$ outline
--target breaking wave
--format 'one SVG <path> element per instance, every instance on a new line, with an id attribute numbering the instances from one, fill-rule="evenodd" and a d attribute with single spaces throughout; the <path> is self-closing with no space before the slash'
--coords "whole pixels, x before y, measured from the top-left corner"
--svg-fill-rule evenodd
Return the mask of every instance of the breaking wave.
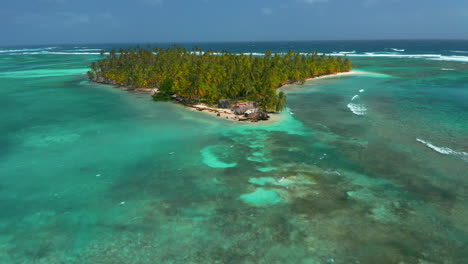
<path id="1" fill-rule="evenodd" d="M 48 54 L 65 55 L 98 55 L 101 53 L 99 52 L 43 52 L 40 54 Z"/>
<path id="2" fill-rule="evenodd" d="M 425 59 L 432 60 L 449 61 L 464 62 L 468 62 L 468 56 L 455 56 L 436 54 L 407 54 L 376 52 L 369 52 L 363 53 L 347 54 L 337 53 L 329 53 L 325 55 L 332 56 L 337 56 L 360 57 L 374 57 L 397 58 L 406 58 Z"/>
<path id="3" fill-rule="evenodd" d="M 67 49 L 61 49 L 58 47 L 45 47 L 41 48 L 29 48 L 7 49 L 0 49 L 0 55 L 47 55 L 51 54 L 60 55 L 99 55 L 101 50 L 96 48 L 78 47 L 71 48 Z"/>
<path id="4" fill-rule="evenodd" d="M 395 52 L 374 52 L 356 53 L 356 51 L 338 51 L 340 52 L 325 53 L 325 55 L 330 56 L 337 56 L 360 57 L 374 57 L 397 58 L 407 58 L 426 59 L 430 60 L 453 61 L 468 62 L 468 56 L 449 56 L 438 54 L 403 54 Z M 264 53 L 258 52 L 246 52 L 242 53 L 236 53 L 236 55 L 245 55 L 260 56 L 264 56 Z M 211 53 L 216 55 L 220 55 L 223 53 L 217 52 Z M 276 54 L 283 55 L 288 54 L 283 52 L 279 52 Z M 300 53 L 298 54 L 305 55 L 309 55 L 313 53 Z M 196 54 L 204 54 L 199 52 L 190 52 Z"/>
<path id="5" fill-rule="evenodd" d="M 86 51 L 101 51 L 101 49 L 92 49 L 84 48 L 82 49 L 66 50 L 65 51 L 71 52 L 75 52 L 79 51 L 77 52 Z"/>
<path id="6" fill-rule="evenodd" d="M 364 105 L 360 104 L 353 103 L 349 103 L 347 106 L 354 114 L 359 115 L 365 115 L 367 113 L 367 109 Z"/>
<path id="7" fill-rule="evenodd" d="M 37 52 L 41 51 L 50 50 L 57 48 L 58 47 L 46 47 L 44 48 L 32 48 L 14 49 L 0 49 L 0 54 L 9 53 L 14 53 L 31 52 Z"/>
<path id="8" fill-rule="evenodd" d="M 362 104 L 357 103 L 354 101 L 360 98 L 360 95 L 356 94 L 351 99 L 351 101 L 347 106 L 351 111 L 353 113 L 356 115 L 365 115 L 367 112 L 367 108 Z M 361 93 L 365 90 L 362 89 L 358 91 Z"/>
<path id="9" fill-rule="evenodd" d="M 373 57 L 396 58 L 410 58 L 445 61 L 464 62 L 468 62 L 468 55 L 464 55 L 460 53 L 468 53 L 468 51 L 459 50 L 449 51 L 453 53 L 459 53 L 458 55 L 426 54 L 406 54 L 404 49 L 390 48 L 391 52 L 386 51 L 376 52 L 365 52 L 359 53 L 355 50 L 347 51 L 337 51 L 329 53 L 325 53 L 325 55 L 332 56 L 364 57 Z M 55 47 L 32 48 L 6 48 L 0 49 L 0 55 L 40 55 L 44 54 L 71 55 L 98 55 L 102 49 L 82 46 L 76 46 L 72 48 L 64 49 L 53 46 Z M 236 53 L 236 55 L 242 55 L 263 56 L 264 52 L 245 52 L 241 53 Z M 219 55 L 223 52 L 214 52 L 213 55 Z M 282 55 L 287 54 L 284 52 L 278 52 L 277 54 Z M 302 55 L 308 55 L 313 53 L 298 53 Z M 203 54 L 193 50 L 193 54 Z"/>
<path id="10" fill-rule="evenodd" d="M 26 52 L 12 53 L 8 55 L 98 55 L 101 53 L 97 52 L 68 52 L 62 51 L 64 52 L 56 51 L 58 52 L 48 51 L 40 51 L 36 52 Z"/>
<path id="11" fill-rule="evenodd" d="M 442 56 L 442 55 L 436 58 L 429 58 L 430 60 L 447 61 L 464 62 L 468 62 L 468 56 Z"/>
<path id="12" fill-rule="evenodd" d="M 440 147 L 436 146 L 429 142 L 427 142 L 421 139 L 417 138 L 416 140 L 421 143 L 425 145 L 435 151 L 441 154 L 447 155 L 451 155 L 460 156 L 463 160 L 468 161 L 468 153 L 464 152 L 458 152 L 446 147 Z"/>

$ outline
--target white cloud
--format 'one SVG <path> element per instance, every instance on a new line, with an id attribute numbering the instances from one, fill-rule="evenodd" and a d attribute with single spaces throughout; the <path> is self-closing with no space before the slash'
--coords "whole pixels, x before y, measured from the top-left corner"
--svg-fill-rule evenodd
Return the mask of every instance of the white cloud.
<path id="1" fill-rule="evenodd" d="M 271 8 L 265 7 L 266 8 L 261 8 L 261 12 L 265 15 L 270 15 L 274 12 L 273 11 Z"/>

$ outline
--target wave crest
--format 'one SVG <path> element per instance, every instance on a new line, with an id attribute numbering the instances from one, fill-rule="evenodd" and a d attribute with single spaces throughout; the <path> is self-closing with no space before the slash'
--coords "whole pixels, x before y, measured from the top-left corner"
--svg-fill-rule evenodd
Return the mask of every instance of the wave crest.
<path id="1" fill-rule="evenodd" d="M 372 52 L 361 53 L 349 54 L 344 54 L 334 52 L 336 53 L 329 53 L 325 55 L 332 56 L 337 56 L 360 57 L 371 57 L 394 58 L 402 58 L 425 59 L 430 60 L 447 61 L 464 62 L 468 62 L 468 56 L 456 56 L 437 54 L 402 54 L 394 53 Z"/>
<path id="2" fill-rule="evenodd" d="M 436 146 L 431 143 L 418 138 L 416 140 L 421 143 L 425 145 L 435 151 L 441 154 L 447 155 L 451 155 L 460 156 L 463 160 L 468 161 L 468 153 L 464 152 L 458 152 L 451 149 L 447 147 L 440 147 Z"/>
<path id="3" fill-rule="evenodd" d="M 56 47 L 46 47 L 44 48 L 31 48 L 13 49 L 0 49 L 0 54 L 9 53 L 29 52 L 34 52 L 50 50 L 58 48 Z"/>
<path id="4" fill-rule="evenodd" d="M 350 103 L 346 106 L 356 115 L 364 115 L 367 113 L 367 109 L 364 105 L 360 104 Z"/>

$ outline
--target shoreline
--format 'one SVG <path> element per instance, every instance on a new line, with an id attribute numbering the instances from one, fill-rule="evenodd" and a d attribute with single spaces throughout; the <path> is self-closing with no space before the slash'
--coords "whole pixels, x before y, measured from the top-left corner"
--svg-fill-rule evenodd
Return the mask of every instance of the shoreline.
<path id="1" fill-rule="evenodd" d="M 275 123 L 281 120 L 285 112 L 275 113 L 268 113 L 270 119 L 266 120 L 262 120 L 254 122 L 247 120 L 243 121 L 238 119 L 242 119 L 242 116 L 235 115 L 230 109 L 226 109 L 211 107 L 204 104 L 190 105 L 180 104 L 189 110 L 204 113 L 210 115 L 214 117 L 233 122 L 240 123 L 250 124 L 254 123 L 263 124 L 268 124 Z M 343 72 L 316 77 L 308 78 L 306 79 L 306 83 L 311 81 L 328 78 L 345 76 L 350 75 L 354 75 L 367 74 L 367 72 L 359 71 L 351 71 L 347 72 Z M 288 86 L 294 85 L 298 85 L 300 83 L 287 83 L 281 85 L 276 89 L 282 89 Z"/>
<path id="2" fill-rule="evenodd" d="M 347 72 L 343 72 L 331 74 L 308 78 L 306 79 L 304 84 L 310 81 L 335 77 L 338 77 L 350 75 L 357 75 L 368 74 L 368 72 L 360 71 L 355 71 L 354 70 Z M 297 85 L 301 83 L 287 83 L 282 85 L 277 89 L 281 89 L 288 86 L 293 85 Z"/>
<path id="3" fill-rule="evenodd" d="M 246 119 L 244 119 L 243 115 L 235 115 L 230 109 L 226 109 L 211 107 L 204 104 L 190 105 L 186 105 L 179 103 L 181 105 L 191 111 L 204 113 L 217 118 L 232 122 L 246 124 L 251 124 L 255 123 L 260 124 L 268 124 L 277 122 L 281 119 L 282 113 L 268 113 L 270 119 L 266 120 L 253 121 Z"/>
<path id="4" fill-rule="evenodd" d="M 172 101 L 172 102 L 182 106 L 190 111 L 194 111 L 204 113 L 214 117 L 218 118 L 232 122 L 248 124 L 258 123 L 259 124 L 268 124 L 275 123 L 282 120 L 284 113 L 268 113 L 270 119 L 266 120 L 253 121 L 246 119 L 244 119 L 242 115 L 236 115 L 229 109 L 218 108 L 209 106 L 202 103 L 201 104 L 191 105 L 184 104 L 176 101 Z M 359 71 L 354 71 L 352 70 L 348 72 L 343 72 L 319 76 L 306 79 L 304 84 L 311 81 L 328 78 L 338 77 L 350 75 L 354 75 L 367 74 L 367 72 Z M 149 93 L 153 94 L 157 92 L 157 88 L 130 88 L 126 86 L 112 85 L 116 88 L 128 91 L 133 91 L 138 92 Z M 283 89 L 289 86 L 294 85 L 301 85 L 297 82 L 295 83 L 286 83 L 281 85 L 276 89 Z M 95 83 L 110 85 L 105 83 L 100 82 Z"/>

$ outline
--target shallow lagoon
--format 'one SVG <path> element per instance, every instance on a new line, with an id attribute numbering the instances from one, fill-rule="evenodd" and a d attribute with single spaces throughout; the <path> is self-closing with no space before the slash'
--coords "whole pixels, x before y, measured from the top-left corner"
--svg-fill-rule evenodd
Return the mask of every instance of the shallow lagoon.
<path id="1" fill-rule="evenodd" d="M 186 110 L 173 104 L 152 102 L 147 94 L 134 93 L 88 83 L 83 72 L 94 55 L 19 55 L 0 57 L 0 146 L 0 262 L 9 263 L 461 263 L 468 258 L 467 162 L 463 155 L 443 154 L 416 139 L 462 154 L 468 150 L 467 65 L 459 62 L 385 58 L 353 58 L 360 69 L 374 74 L 323 79 L 287 88 L 289 103 L 282 122 L 266 125 L 241 125 Z M 347 106 L 351 101 L 366 109 L 364 115 L 357 115 Z"/>

